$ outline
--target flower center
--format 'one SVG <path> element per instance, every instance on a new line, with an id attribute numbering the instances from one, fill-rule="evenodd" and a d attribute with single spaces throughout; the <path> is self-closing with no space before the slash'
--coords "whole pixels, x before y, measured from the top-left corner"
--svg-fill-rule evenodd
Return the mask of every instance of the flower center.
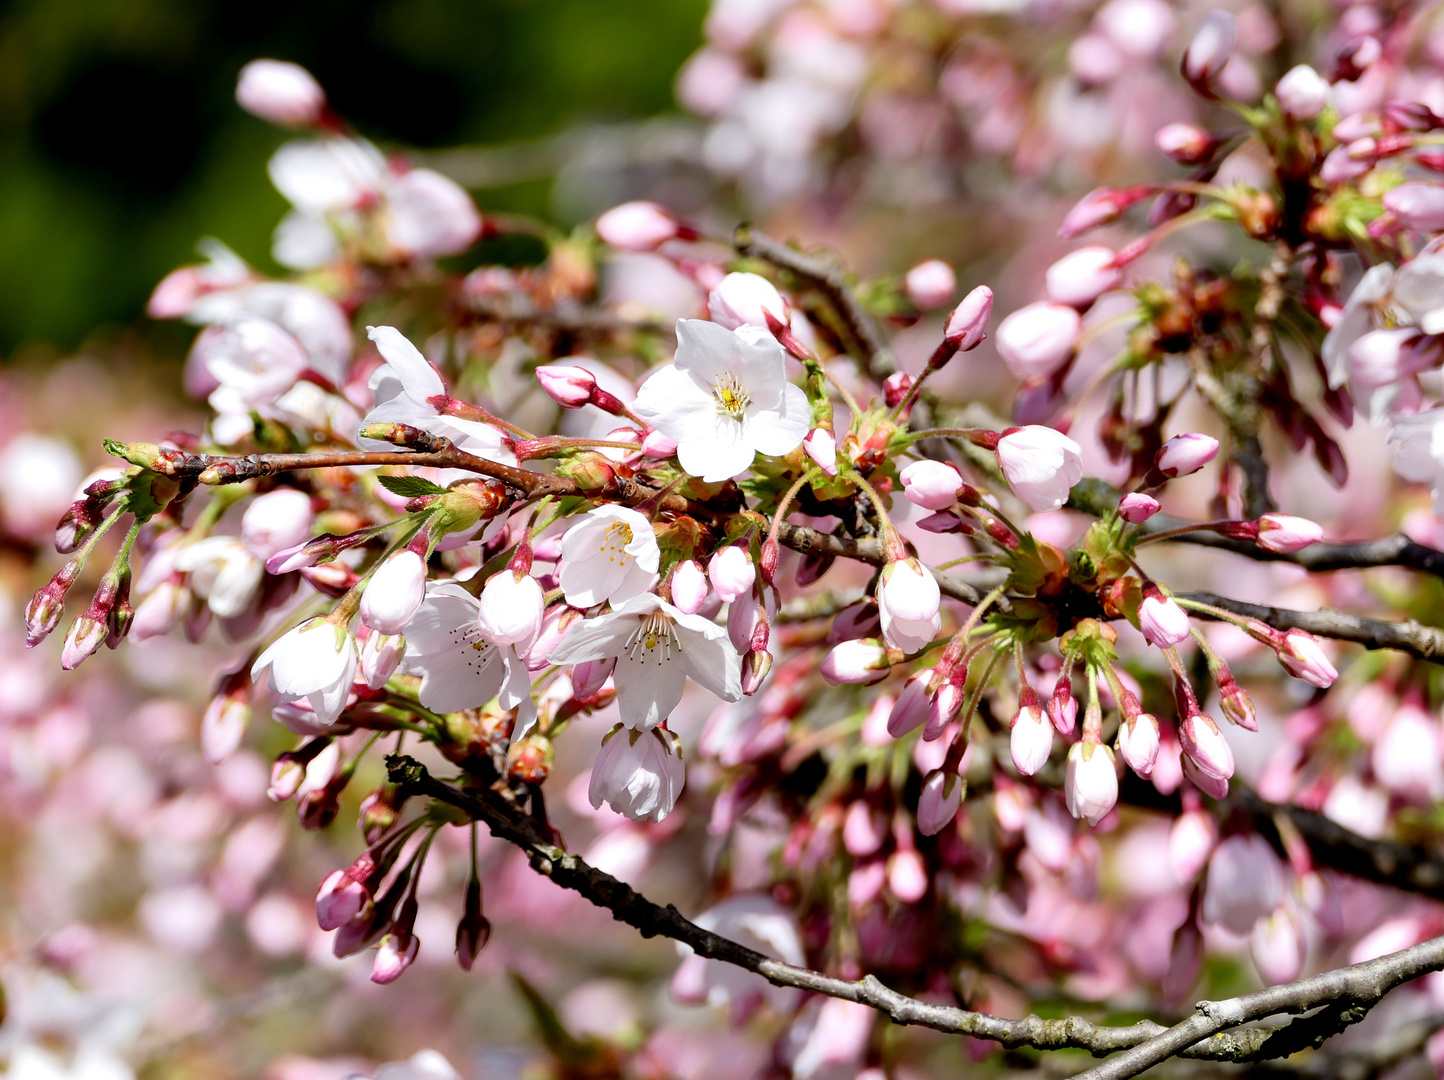
<path id="1" fill-rule="evenodd" d="M 604 531 L 599 549 L 599 554 L 607 556 L 610 562 L 620 562 L 625 565 L 631 557 L 625 548 L 633 541 L 633 533 L 630 525 L 621 521 L 615 521 Z"/>
<path id="2" fill-rule="evenodd" d="M 714 396 L 717 412 L 740 421 L 751 402 L 751 397 L 737 376 L 730 372 L 714 373 Z"/>
<path id="3" fill-rule="evenodd" d="M 655 661 L 659 665 L 671 661 L 674 643 L 680 649 L 669 618 L 660 611 L 654 611 L 645 617 L 627 641 L 627 655 L 635 662 Z"/>

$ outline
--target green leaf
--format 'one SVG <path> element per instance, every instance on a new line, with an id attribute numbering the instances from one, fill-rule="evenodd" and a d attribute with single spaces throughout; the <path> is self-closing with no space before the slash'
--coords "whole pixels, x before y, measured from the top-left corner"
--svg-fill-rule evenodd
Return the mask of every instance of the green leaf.
<path id="1" fill-rule="evenodd" d="M 444 494 L 446 489 L 433 482 L 420 477 L 405 475 L 389 475 L 383 474 L 376 477 L 379 483 L 388 490 L 399 497 L 410 499 L 430 495 Z"/>

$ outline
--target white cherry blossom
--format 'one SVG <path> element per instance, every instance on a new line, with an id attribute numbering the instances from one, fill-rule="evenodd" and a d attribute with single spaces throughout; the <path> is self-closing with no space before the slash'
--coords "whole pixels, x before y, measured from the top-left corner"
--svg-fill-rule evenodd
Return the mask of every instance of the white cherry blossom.
<path id="1" fill-rule="evenodd" d="M 616 658 L 614 675 L 622 721 L 630 727 L 649 730 L 666 718 L 681 699 L 688 676 L 726 702 L 741 699 L 740 657 L 728 642 L 725 629 L 697 615 L 688 615 L 649 592 L 623 603 L 614 612 L 577 624 L 550 657 L 554 663 L 569 664 Z"/>
<path id="2" fill-rule="evenodd" d="M 676 735 L 664 729 L 645 731 L 627 730 L 620 724 L 605 737 L 593 765 L 589 786 L 589 799 L 593 807 L 599 809 L 604 801 L 631 820 L 660 822 L 672 811 L 685 783 L 685 767 L 681 759 L 680 745 Z"/>
<path id="3" fill-rule="evenodd" d="M 526 668 L 510 646 L 499 646 L 485 640 L 479 627 L 480 602 L 456 581 L 428 583 L 425 599 L 406 629 L 406 648 L 400 670 L 422 677 L 418 698 L 424 707 L 443 714 L 482 705 L 497 697 L 503 709 L 522 708 L 513 737 L 519 737 L 536 718 Z"/>
<path id="4" fill-rule="evenodd" d="M 811 421 L 806 393 L 786 380 L 784 349 L 767 331 L 744 325 L 732 332 L 715 323 L 698 320 L 678 320 L 678 345 L 674 363 L 658 370 L 641 387 L 634 406 L 636 413 L 678 444 L 677 457 L 683 469 L 709 483 L 727 479 L 749 468 L 756 453 L 775 456 L 789 453 L 803 442 Z"/>
<path id="5" fill-rule="evenodd" d="M 415 346 L 393 326 L 368 327 L 368 334 L 387 363 L 373 373 L 369 385 L 376 393 L 376 404 L 361 422 L 363 426 L 375 423 L 397 423 L 410 425 L 449 439 L 460 449 L 497 463 L 512 466 L 516 464 L 515 455 L 507 447 L 501 431 L 483 422 L 441 415 L 428 399 L 447 394 L 441 377 Z M 394 445 L 360 436 L 357 444 L 371 450 L 395 450 Z M 443 484 L 474 475 L 460 470 L 442 470 L 438 481 Z"/>
<path id="6" fill-rule="evenodd" d="M 264 574 L 264 563 L 250 551 L 240 538 L 229 536 L 210 536 L 184 548 L 176 558 L 176 569 L 187 574 L 187 585 L 194 594 L 206 600 L 213 613 L 220 618 L 233 618 L 243 613 L 255 597 Z"/>
<path id="7" fill-rule="evenodd" d="M 276 640 L 257 658 L 251 670 L 252 680 L 258 680 L 262 672 L 268 672 L 271 687 L 285 702 L 307 697 L 319 724 L 333 725 L 344 707 L 356 674 L 358 657 L 354 638 L 349 631 L 325 618 L 315 618 L 300 625 Z"/>
<path id="8" fill-rule="evenodd" d="M 568 603 L 578 608 L 589 608 L 606 601 L 622 603 L 648 591 L 656 581 L 660 558 L 660 550 L 650 521 L 639 512 L 625 507 L 601 506 L 590 511 L 564 535 L 560 543 L 561 562 L 558 578 Z"/>

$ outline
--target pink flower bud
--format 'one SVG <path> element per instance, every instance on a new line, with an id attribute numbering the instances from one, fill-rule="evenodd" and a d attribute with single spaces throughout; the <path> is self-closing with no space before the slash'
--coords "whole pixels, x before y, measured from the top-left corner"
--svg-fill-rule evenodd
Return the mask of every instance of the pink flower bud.
<path id="1" fill-rule="evenodd" d="M 898 900 L 905 904 L 915 904 L 927 894 L 929 882 L 924 862 L 917 851 L 909 848 L 896 851 L 887 859 L 886 878 L 888 891 Z M 837 1002 L 851 1007 L 852 1003 Z"/>
<path id="2" fill-rule="evenodd" d="M 1124 495 L 1120 500 L 1119 507 L 1120 516 L 1126 521 L 1133 524 L 1140 524 L 1147 520 L 1160 510 L 1160 502 L 1149 495 L 1139 492 L 1135 492 Z"/>
<path id="3" fill-rule="evenodd" d="M 1233 15 L 1220 10 L 1214 10 L 1204 19 L 1185 52 L 1181 67 L 1184 78 L 1196 87 L 1204 86 L 1219 74 L 1232 55 L 1237 41 L 1237 27 Z"/>
<path id="4" fill-rule="evenodd" d="M 1179 728 L 1179 738 L 1185 757 L 1193 762 L 1203 774 L 1225 781 L 1233 775 L 1235 767 L 1233 755 L 1228 743 L 1211 717 L 1199 712 L 1195 712 L 1185 717 Z"/>
<path id="5" fill-rule="evenodd" d="M 956 347 L 957 351 L 964 352 L 973 349 L 985 339 L 987 325 L 993 305 L 993 291 L 986 286 L 977 286 L 966 295 L 950 314 L 945 329 L 945 340 Z"/>
<path id="6" fill-rule="evenodd" d="M 617 658 L 612 657 L 603 660 L 587 661 L 574 665 L 571 674 L 574 697 L 579 701 L 585 702 L 596 696 L 601 690 L 605 682 L 612 676 Z"/>
<path id="7" fill-rule="evenodd" d="M 241 538 L 246 547 L 257 559 L 268 560 L 280 552 L 306 542 L 310 538 L 315 517 L 309 495 L 294 488 L 279 488 L 253 499 L 242 517 Z"/>
<path id="8" fill-rule="evenodd" d="M 1158 452 L 1155 459 L 1156 468 L 1166 477 L 1173 478 L 1189 475 L 1201 469 L 1215 458 L 1219 449 L 1219 441 L 1209 436 L 1198 433 L 1185 433 L 1169 439 Z"/>
<path id="9" fill-rule="evenodd" d="M 642 452 L 646 457 L 656 460 L 665 460 L 675 455 L 677 451 L 678 445 L 676 441 L 656 430 L 652 429 L 647 432 L 643 439 L 641 446 Z"/>
<path id="10" fill-rule="evenodd" d="M 1136 774 L 1145 779 L 1151 776 L 1160 748 L 1160 732 L 1158 722 L 1151 714 L 1140 713 L 1135 716 L 1125 719 L 1120 726 L 1117 737 L 1119 751 L 1124 761 Z"/>
<path id="11" fill-rule="evenodd" d="M 1307 951 L 1306 943 L 1296 917 L 1288 904 L 1281 904 L 1270 914 L 1255 922 L 1250 941 L 1251 953 L 1254 963 L 1266 985 L 1275 985 L 1294 981 L 1301 974 Z"/>
<path id="12" fill-rule="evenodd" d="M 907 397 L 913 386 L 915 381 L 912 376 L 905 372 L 895 372 L 884 380 L 884 396 L 885 404 L 890 408 L 896 407 Z"/>
<path id="13" fill-rule="evenodd" d="M 324 931 L 334 930 L 357 917 L 370 902 L 370 897 L 362 883 L 351 876 L 350 871 L 338 869 L 329 874 L 321 885 L 316 898 L 317 924 Z"/>
<path id="14" fill-rule="evenodd" d="M 369 689 L 378 690 L 384 687 L 399 666 L 405 647 L 405 637 L 398 635 L 388 635 L 372 631 L 360 645 L 358 663 L 361 675 Z"/>
<path id="15" fill-rule="evenodd" d="M 1058 509 L 1065 503 L 1072 488 L 1082 477 L 1082 455 L 1078 444 L 1057 430 L 1039 425 L 1028 425 L 1001 436 L 996 448 L 999 465 L 1014 493 L 1035 512 L 1042 513 Z"/>
<path id="16" fill-rule="evenodd" d="M 262 119 L 282 126 L 301 126 L 315 123 L 321 116 L 325 103 L 325 96 L 321 87 L 306 69 L 294 63 L 268 59 L 260 59 L 248 63 L 241 69 L 236 90 L 236 102 L 245 110 Z"/>
<path id="17" fill-rule="evenodd" d="M 957 492 L 964 482 L 956 467 L 949 463 L 930 460 L 920 460 L 905 466 L 899 473 L 907 499 L 916 505 L 932 510 L 942 510 L 952 507 L 957 500 Z"/>
<path id="18" fill-rule="evenodd" d="M 1318 116 L 1329 102 L 1330 84 L 1310 66 L 1301 64 L 1294 67 L 1279 80 L 1275 88 L 1275 95 L 1285 114 L 1297 120 L 1310 120 Z"/>
<path id="19" fill-rule="evenodd" d="M 677 565 L 671 578 L 672 601 L 677 608 L 687 614 L 694 614 L 705 604 L 709 592 L 707 579 L 701 566 L 696 560 L 686 560 Z"/>
<path id="20" fill-rule="evenodd" d="M 771 313 L 780 322 L 787 324 L 790 318 L 790 307 L 774 286 L 764 278 L 756 274 L 741 272 L 728 273 L 709 295 L 708 305 L 712 320 L 730 330 L 746 325 L 768 329 L 767 313 Z"/>
<path id="21" fill-rule="evenodd" d="M 1299 517 L 1270 513 L 1259 518 L 1257 524 L 1259 531 L 1257 542 L 1260 547 L 1280 553 L 1294 553 L 1322 540 L 1322 528 L 1314 522 Z"/>
<path id="22" fill-rule="evenodd" d="M 1369 172 L 1373 165 L 1373 159 L 1355 156 L 1351 151 L 1356 144 L 1352 144 L 1337 146 L 1327 154 L 1319 172 L 1320 179 L 1325 183 L 1331 185 L 1342 185 Z M 1373 144 L 1373 139 L 1365 139 L 1358 142 Z"/>
<path id="23" fill-rule="evenodd" d="M 836 476 L 838 471 L 836 438 L 832 432 L 823 428 L 813 428 L 802 441 L 803 448 L 808 457 L 816 463 L 826 475 Z"/>
<path id="24" fill-rule="evenodd" d="M 677 221 L 666 209 L 656 203 L 645 201 L 634 201 L 619 205 L 605 212 L 597 219 L 596 230 L 601 239 L 612 247 L 629 252 L 652 252 L 665 242 L 678 237 L 681 230 Z"/>
<path id="25" fill-rule="evenodd" d="M 1430 107 L 1422 102 L 1394 99 L 1384 105 L 1384 118 L 1393 126 L 1404 131 L 1422 132 L 1434 130 L 1441 126 L 1441 119 Z M 1343 138 L 1338 133 L 1338 125 L 1334 128 L 1336 137 Z"/>
<path id="26" fill-rule="evenodd" d="M 1019 379 L 1051 376 L 1071 358 L 1081 324 L 1081 318 L 1074 308 L 1054 303 L 1036 302 L 1010 314 L 998 327 L 996 341 L 998 350 L 1013 375 Z"/>
<path id="27" fill-rule="evenodd" d="M 931 773 L 925 778 L 919 800 L 917 814 L 918 831 L 926 836 L 935 835 L 952 822 L 961 804 L 964 786 L 962 779 L 953 772 L 940 769 Z"/>
<path id="28" fill-rule="evenodd" d="M 935 578 L 917 559 L 909 558 L 889 562 L 883 569 L 877 593 L 883 638 L 890 644 L 907 653 L 917 652 L 926 647 L 940 630 L 940 589 Z"/>
<path id="29" fill-rule="evenodd" d="M 1086 820 L 1090 825 L 1094 825 L 1115 807 L 1118 796 L 1118 779 L 1116 765 L 1111 749 L 1104 745 L 1085 740 L 1071 746 L 1068 754 L 1065 778 L 1065 795 L 1068 811 L 1073 817 Z"/>
<path id="30" fill-rule="evenodd" d="M 483 915 L 481 903 L 481 883 L 479 878 L 473 877 L 468 884 L 463 916 L 457 927 L 455 950 L 459 966 L 465 971 L 470 971 L 477 957 L 489 940 L 492 925 Z"/>
<path id="31" fill-rule="evenodd" d="M 1180 165 L 1192 165 L 1199 164 L 1211 157 L 1217 145 L 1216 140 L 1204 129 L 1192 123 L 1179 122 L 1168 124 L 1155 134 L 1155 145 L 1164 154 Z"/>
<path id="32" fill-rule="evenodd" d="M 741 668 L 741 684 L 743 695 L 750 696 L 756 694 L 762 687 L 775 662 L 770 652 L 765 648 L 751 648 L 743 657 Z"/>
<path id="33" fill-rule="evenodd" d="M 1035 775 L 1047 762 L 1051 752 L 1053 736 L 1053 727 L 1043 709 L 1038 705 L 1036 695 L 1031 687 L 1025 686 L 1020 697 L 1020 706 L 1012 721 L 1010 740 L 1010 749 L 1013 762 L 1019 773 L 1025 776 Z"/>
<path id="34" fill-rule="evenodd" d="M 83 566 L 83 560 L 73 558 L 60 569 L 46 585 L 37 590 L 28 604 L 25 613 L 27 633 L 27 647 L 34 647 L 55 629 L 63 615 L 65 597 Z"/>
<path id="35" fill-rule="evenodd" d="M 223 681 L 223 690 L 214 696 L 203 715 L 201 725 L 201 746 L 207 761 L 217 765 L 225 761 L 239 748 L 250 720 L 249 682 L 243 670 L 227 679 L 231 684 L 228 689 Z"/>
<path id="36" fill-rule="evenodd" d="M 957 284 L 954 272 L 948 264 L 935 258 L 920 263 L 907 272 L 904 279 L 904 289 L 910 301 L 920 310 L 930 310 L 945 305 L 954 293 Z"/>
<path id="37" fill-rule="evenodd" d="M 1277 654 L 1281 663 L 1290 674 L 1322 689 L 1330 687 L 1338 677 L 1338 673 L 1322 649 L 1317 639 L 1305 631 L 1298 629 L 1289 629 L 1277 647 Z"/>
<path id="38" fill-rule="evenodd" d="M 843 820 L 842 839 L 845 850 L 854 857 L 863 858 L 879 851 L 887 838 L 886 819 L 864 800 L 858 799 L 849 804 Z"/>
<path id="39" fill-rule="evenodd" d="M 374 962 L 371 981 L 383 985 L 389 984 L 399 978 L 414 961 L 419 951 L 419 940 L 414 934 L 406 933 L 387 934 L 382 940 Z"/>
<path id="40" fill-rule="evenodd" d="M 92 617 L 92 613 L 88 612 L 74 621 L 62 649 L 61 662 L 62 669 L 69 671 L 74 670 L 105 642 L 109 628 L 104 620 Z"/>
<path id="41" fill-rule="evenodd" d="M 743 546 L 734 544 L 725 547 L 714 554 L 709 561 L 708 574 L 714 590 L 723 601 L 731 603 L 750 592 L 756 579 L 756 569 L 749 552 Z"/>
<path id="42" fill-rule="evenodd" d="M 1098 244 L 1076 250 L 1054 263 L 1046 272 L 1045 283 L 1049 298 L 1057 303 L 1080 309 L 1087 308 L 1104 293 L 1119 286 L 1123 279 L 1123 271 L 1114 264 L 1115 252 L 1111 249 Z"/>
<path id="43" fill-rule="evenodd" d="M 1203 868 L 1218 841 L 1218 831 L 1214 816 L 1200 809 L 1185 810 L 1174 822 L 1170 830 L 1169 843 L 1169 860 L 1175 876 L 1181 885 L 1190 885 Z"/>
<path id="44" fill-rule="evenodd" d="M 1444 187 L 1426 182 L 1412 181 L 1398 185 L 1383 196 L 1383 205 L 1409 228 L 1424 232 L 1437 232 L 1444 228 Z"/>
<path id="45" fill-rule="evenodd" d="M 477 626 L 487 640 L 499 645 L 514 645 L 523 651 L 539 636 L 545 616 L 545 599 L 540 584 L 529 574 L 506 568 L 489 578 L 480 595 Z"/>
<path id="46" fill-rule="evenodd" d="M 936 740 L 942 736 L 962 707 L 965 695 L 965 685 L 968 673 L 967 666 L 960 665 L 955 668 L 950 676 L 938 686 L 930 702 L 927 722 L 922 736 L 924 743 Z"/>
<path id="47" fill-rule="evenodd" d="M 417 612 L 424 598 L 426 577 L 426 568 L 419 555 L 409 550 L 403 550 L 390 555 L 376 570 L 367 584 L 361 600 L 360 613 L 363 621 L 374 630 L 387 634 L 400 634 Z"/>
<path id="48" fill-rule="evenodd" d="M 894 738 L 899 738 L 920 726 L 928 719 L 933 695 L 933 682 L 936 674 L 933 668 L 925 668 L 911 675 L 893 705 L 887 723 L 888 734 Z"/>
<path id="49" fill-rule="evenodd" d="M 1345 81 L 1355 81 L 1382 56 L 1382 47 L 1377 38 L 1367 35 L 1361 35 L 1348 42 L 1339 49 L 1335 56 L 1335 66 L 1336 78 Z"/>
<path id="50" fill-rule="evenodd" d="M 1070 735 L 1075 729 L 1078 710 L 1078 703 L 1071 691 L 1071 679 L 1067 677 L 1060 677 L 1046 704 L 1046 710 L 1050 720 L 1059 733 L 1065 736 Z"/>
<path id="51" fill-rule="evenodd" d="M 1165 650 L 1186 640 L 1191 636 L 1191 623 L 1186 613 L 1172 598 L 1164 596 L 1153 586 L 1151 591 L 1147 590 L 1138 612 L 1139 628 L 1150 644 Z"/>
<path id="52" fill-rule="evenodd" d="M 886 677 L 890 669 L 890 664 L 886 649 L 876 639 L 858 639 L 840 642 L 824 658 L 820 666 L 820 673 L 830 682 L 836 684 L 865 684 L 877 682 Z"/>
<path id="53" fill-rule="evenodd" d="M 182 585 L 174 581 L 164 581 L 154 588 L 136 608 L 134 621 L 131 628 L 131 638 L 138 642 L 166 634 L 184 618 L 191 604 L 192 594 Z"/>
<path id="54" fill-rule="evenodd" d="M 559 364 L 539 366 L 535 373 L 544 392 L 558 404 L 567 409 L 581 408 L 589 403 L 598 384 L 593 373 L 582 367 Z"/>
<path id="55" fill-rule="evenodd" d="M 1374 330 L 1364 333 L 1349 345 L 1346 352 L 1346 365 L 1349 382 L 1356 391 L 1374 389 L 1390 385 L 1435 363 L 1429 351 L 1418 347 L 1424 340 L 1416 327 L 1397 327 Z"/>
<path id="56" fill-rule="evenodd" d="M 1071 239 L 1102 225 L 1113 221 L 1129 207 L 1153 193 L 1154 188 L 1142 185 L 1126 189 L 1104 188 L 1096 189 L 1083 197 L 1067 214 L 1058 232 L 1060 239 Z"/>

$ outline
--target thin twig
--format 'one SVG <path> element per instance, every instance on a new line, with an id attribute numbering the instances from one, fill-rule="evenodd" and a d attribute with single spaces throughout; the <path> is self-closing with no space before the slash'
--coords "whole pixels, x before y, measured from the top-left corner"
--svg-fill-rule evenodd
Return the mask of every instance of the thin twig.
<path id="1" fill-rule="evenodd" d="M 826 295 L 853 341 L 848 343 L 858 354 L 869 374 L 881 380 L 896 370 L 896 361 L 891 348 L 876 321 L 855 296 L 840 262 L 834 256 L 805 253 L 780 242 L 745 224 L 735 230 L 734 243 L 740 254 L 761 258 L 793 274 Z"/>
<path id="2" fill-rule="evenodd" d="M 1430 662 L 1444 664 L 1444 631 L 1410 620 L 1399 622 L 1352 615 L 1329 609 L 1322 609 L 1311 612 L 1250 603 L 1204 591 L 1178 593 L 1180 598 L 1210 605 L 1240 616 L 1256 619 L 1278 630 L 1300 629 L 1319 636 L 1358 643 L 1370 649 L 1394 649 Z M 1194 615 L 1204 618 L 1213 618 L 1208 612 L 1194 611 Z"/>

